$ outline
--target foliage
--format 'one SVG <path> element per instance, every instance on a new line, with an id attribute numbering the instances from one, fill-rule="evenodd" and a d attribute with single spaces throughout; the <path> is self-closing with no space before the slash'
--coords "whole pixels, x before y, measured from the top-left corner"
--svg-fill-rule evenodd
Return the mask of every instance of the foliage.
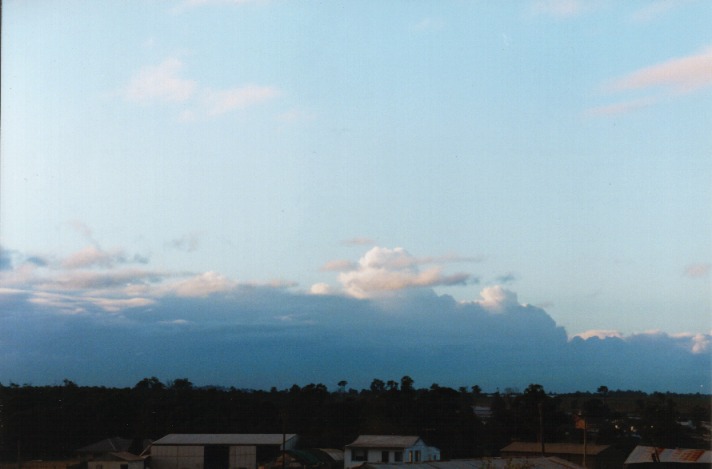
<path id="1" fill-rule="evenodd" d="M 428 444 L 440 447 L 442 459 L 493 456 L 513 439 L 560 441 L 573 432 L 571 417 L 564 412 L 575 405 L 601 421 L 618 414 L 612 405 L 624 403 L 639 415 L 635 423 L 643 441 L 662 446 L 690 446 L 689 435 L 676 422 L 682 408 L 689 419 L 709 421 L 709 400 L 655 393 L 651 396 L 637 392 L 623 395 L 615 391 L 558 396 L 547 394 L 541 385 L 532 384 L 521 393 L 511 391 L 487 395 L 478 385 L 454 389 L 433 384 L 428 388 L 417 389 L 412 378 L 405 376 L 398 380 L 374 379 L 369 388 L 362 390 L 347 389 L 348 381 L 341 380 L 333 393 L 323 384 L 293 385 L 290 389 L 268 391 L 196 386 L 186 378 L 164 383 L 155 377 L 144 378 L 131 388 L 84 387 L 67 380 L 58 386 L 0 385 L 0 460 L 37 459 L 70 457 L 76 449 L 103 439 L 114 437 L 156 439 L 170 433 L 299 433 L 302 447 L 343 447 L 361 434 L 397 434 L 421 436 Z M 628 422 L 614 429 L 613 423 L 601 424 L 601 435 L 612 440 L 631 436 L 619 429 L 631 427 Z M 483 421 L 478 419 L 473 410 L 475 404 L 491 407 L 492 417 Z"/>

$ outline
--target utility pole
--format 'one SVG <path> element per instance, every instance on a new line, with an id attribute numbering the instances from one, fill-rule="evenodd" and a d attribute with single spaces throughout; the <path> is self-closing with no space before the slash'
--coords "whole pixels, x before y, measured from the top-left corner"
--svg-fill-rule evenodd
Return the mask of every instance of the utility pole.
<path id="1" fill-rule="evenodd" d="M 539 421 L 539 436 L 541 447 L 541 452 L 542 456 L 545 456 L 545 446 L 544 437 L 543 414 L 543 402 L 540 401 L 537 406 L 538 407 Z"/>

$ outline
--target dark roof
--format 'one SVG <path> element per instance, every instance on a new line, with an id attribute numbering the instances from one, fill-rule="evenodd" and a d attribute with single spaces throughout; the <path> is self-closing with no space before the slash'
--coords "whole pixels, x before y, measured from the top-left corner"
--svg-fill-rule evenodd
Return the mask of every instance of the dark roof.
<path id="1" fill-rule="evenodd" d="M 133 440 L 119 437 L 115 437 L 99 441 L 76 450 L 77 453 L 103 453 L 123 451 L 127 451 L 132 447 Z"/>
<path id="2" fill-rule="evenodd" d="M 545 454 L 556 454 L 579 455 L 583 455 L 584 451 L 584 445 L 571 443 L 544 443 Z M 523 442 L 514 442 L 499 451 L 502 453 L 522 453 L 541 454 L 541 443 L 537 442 Z M 602 445 L 588 444 L 586 447 L 586 455 L 596 455 L 609 448 L 611 445 Z"/>
<path id="3" fill-rule="evenodd" d="M 350 444 L 346 445 L 346 447 L 379 448 L 405 448 L 413 446 L 421 439 L 417 436 L 384 435 L 360 435 L 355 441 Z"/>
<path id="4" fill-rule="evenodd" d="M 139 456 L 128 452 L 122 451 L 120 452 L 114 452 L 106 453 L 106 460 L 117 461 L 125 461 L 129 462 L 134 461 L 142 461 L 146 459 L 146 456 Z M 103 458 L 96 460 L 102 460 Z"/>
<path id="5" fill-rule="evenodd" d="M 246 445 L 254 446 L 265 445 L 276 445 L 281 446 L 283 441 L 288 441 L 297 436 L 296 434 L 257 434 L 170 434 L 152 443 L 154 446 L 167 445 L 175 446 L 186 445 L 231 445 L 235 446 Z"/>
<path id="6" fill-rule="evenodd" d="M 407 469 L 509 469 L 515 467 L 525 467 L 531 469 L 583 469 L 582 466 L 573 463 L 556 457 L 535 457 L 533 458 L 495 458 L 469 459 L 442 461 L 432 461 L 406 464 Z M 362 469 L 393 469 L 395 465 L 387 463 L 366 463 L 359 467 Z"/>

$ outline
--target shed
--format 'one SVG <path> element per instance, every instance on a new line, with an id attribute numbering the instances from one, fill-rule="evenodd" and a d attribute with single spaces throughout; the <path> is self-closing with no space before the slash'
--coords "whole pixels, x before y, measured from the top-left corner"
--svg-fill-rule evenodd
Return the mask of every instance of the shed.
<path id="1" fill-rule="evenodd" d="M 151 469 L 256 469 L 258 464 L 273 459 L 283 450 L 294 449 L 298 438 L 296 434 L 169 434 L 153 443 L 150 448 L 151 464 Z"/>
<path id="2" fill-rule="evenodd" d="M 523 442 L 513 442 L 499 451 L 502 458 L 527 458 L 547 456 L 552 456 L 592 469 L 596 469 L 608 467 L 612 465 L 620 466 L 625 458 L 625 454 L 620 452 L 615 448 L 609 445 L 604 445 L 568 443 L 544 443 L 544 452 L 542 455 L 542 446 L 540 442 Z M 584 448 L 585 450 L 585 465 L 584 462 Z"/>

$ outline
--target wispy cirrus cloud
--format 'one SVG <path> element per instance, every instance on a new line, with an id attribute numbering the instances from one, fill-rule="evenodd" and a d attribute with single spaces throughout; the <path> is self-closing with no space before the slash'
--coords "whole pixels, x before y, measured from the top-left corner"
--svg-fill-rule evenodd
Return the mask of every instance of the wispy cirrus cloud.
<path id="1" fill-rule="evenodd" d="M 644 68 L 614 80 L 605 87 L 611 91 L 620 91 L 644 89 L 655 87 L 661 87 L 671 93 L 689 93 L 705 87 L 712 86 L 712 45 L 698 53 L 682 57 L 671 59 L 663 63 Z"/>
<path id="2" fill-rule="evenodd" d="M 708 47 L 699 53 L 672 59 L 659 64 L 643 68 L 608 82 L 602 88 L 606 94 L 646 93 L 646 96 L 630 99 L 625 99 L 616 103 L 595 107 L 585 111 L 588 116 L 606 116 L 626 113 L 652 106 L 662 100 L 696 92 L 702 89 L 712 86 L 712 47 Z"/>

